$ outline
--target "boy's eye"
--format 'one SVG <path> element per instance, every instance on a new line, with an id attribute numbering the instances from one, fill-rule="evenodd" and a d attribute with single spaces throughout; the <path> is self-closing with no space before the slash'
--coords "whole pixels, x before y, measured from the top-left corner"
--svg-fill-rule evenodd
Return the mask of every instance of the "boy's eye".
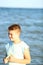
<path id="1" fill-rule="evenodd" d="M 8 35 L 13 35 L 10 33 L 8 33 Z"/>

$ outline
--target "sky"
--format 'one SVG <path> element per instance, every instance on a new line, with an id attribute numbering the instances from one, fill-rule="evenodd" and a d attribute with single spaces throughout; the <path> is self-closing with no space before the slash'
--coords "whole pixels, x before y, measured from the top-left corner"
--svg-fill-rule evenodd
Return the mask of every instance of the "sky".
<path id="1" fill-rule="evenodd" d="M 43 8 L 43 0 L 0 0 L 0 7 L 4 7 L 13 8 Z"/>

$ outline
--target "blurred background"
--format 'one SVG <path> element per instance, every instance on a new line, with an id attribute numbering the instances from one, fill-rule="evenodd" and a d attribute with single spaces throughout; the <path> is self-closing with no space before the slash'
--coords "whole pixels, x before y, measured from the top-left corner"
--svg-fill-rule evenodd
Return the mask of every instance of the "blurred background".
<path id="1" fill-rule="evenodd" d="M 14 4 L 12 1 L 9 0 L 11 6 L 12 5 L 11 7 L 9 6 L 8 1 L 7 2 L 4 0 L 4 1 L 1 0 L 0 2 L 1 4 L 0 4 L 0 65 L 6 65 L 3 63 L 3 59 L 5 56 L 6 52 L 5 52 L 5 45 L 9 41 L 9 38 L 8 38 L 8 26 L 16 23 L 16 24 L 19 24 L 21 26 L 22 32 L 21 32 L 21 39 L 24 40 L 30 46 L 30 54 L 31 54 L 31 64 L 30 65 L 39 65 L 39 64 L 41 65 L 42 64 L 43 65 L 43 5 L 41 4 L 42 3 L 42 0 L 41 1 L 39 0 L 39 5 L 37 5 L 38 4 L 38 1 L 36 0 L 35 1 L 33 0 L 36 4 L 33 4 L 33 2 L 31 3 L 31 0 L 30 1 L 27 0 L 27 1 L 24 1 L 22 2 L 20 1 L 19 3 L 21 2 L 21 5 L 22 5 L 22 3 L 24 3 L 23 6 L 20 6 L 20 3 L 18 7 L 15 7 L 14 5 L 12 5 L 12 3 Z M 30 3 L 29 5 L 27 4 L 27 6 L 26 5 L 27 2 Z M 15 5 L 18 4 L 17 2 Z M 32 4 L 31 6 L 30 4 Z M 29 8 L 28 6 L 30 6 Z M 34 6 L 34 5 L 36 5 Z M 5 2 L 4 2 L 5 1 Z M 18 1 L 17 1 L 18 2 Z M 37 1 L 37 2 L 36 1 Z M 12 2 L 12 3 L 11 3 Z M 5 3 L 5 4 L 4 4 Z M 7 4 L 6 3 L 7 3 Z M 3 4 L 3 5 L 2 5 Z M 33 5 L 33 6 L 32 6 Z M 9 6 L 9 7 L 8 7 Z M 14 7 L 13 7 L 14 6 Z M 19 7 L 20 6 L 20 7 Z M 24 6 L 25 6 L 25 7 Z"/>

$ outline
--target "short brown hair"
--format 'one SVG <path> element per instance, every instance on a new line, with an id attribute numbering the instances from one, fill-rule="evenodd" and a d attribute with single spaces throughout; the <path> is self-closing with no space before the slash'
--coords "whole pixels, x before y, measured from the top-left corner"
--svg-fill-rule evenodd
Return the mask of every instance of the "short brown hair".
<path id="1" fill-rule="evenodd" d="M 19 24 L 14 24 L 8 27 L 9 32 L 11 30 L 17 30 L 17 28 L 20 32 L 21 30 L 21 28 Z"/>

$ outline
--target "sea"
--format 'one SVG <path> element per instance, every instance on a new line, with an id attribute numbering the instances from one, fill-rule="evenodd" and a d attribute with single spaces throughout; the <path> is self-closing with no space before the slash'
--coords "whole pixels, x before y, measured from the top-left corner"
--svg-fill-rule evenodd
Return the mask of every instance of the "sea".
<path id="1" fill-rule="evenodd" d="M 43 9 L 33 8 L 0 8 L 0 65 L 6 65 L 8 64 L 4 64 L 3 59 L 4 58 L 6 53 L 5 50 L 5 43 L 6 45 L 9 40 L 10 42 L 8 35 L 8 27 L 13 24 L 19 24 L 20 25 L 22 30 L 21 34 L 20 38 L 21 36 L 21 40 L 25 41 L 29 46 L 30 50 L 31 59 L 31 63 L 26 65 L 43 65 Z"/>

